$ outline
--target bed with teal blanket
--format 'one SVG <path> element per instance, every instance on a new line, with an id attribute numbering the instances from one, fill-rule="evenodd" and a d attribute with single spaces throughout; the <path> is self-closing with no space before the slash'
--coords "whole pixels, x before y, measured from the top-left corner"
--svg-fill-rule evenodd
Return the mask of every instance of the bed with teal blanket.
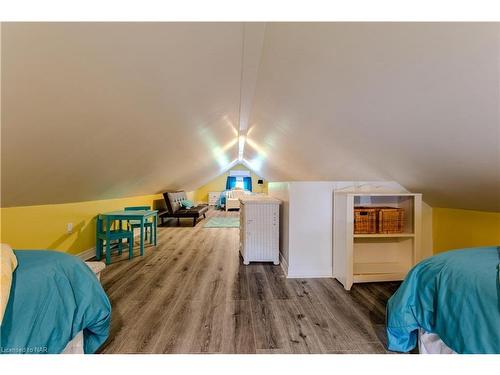
<path id="1" fill-rule="evenodd" d="M 67 345 L 79 332 L 83 331 L 85 353 L 94 353 L 108 337 L 111 309 L 109 300 L 93 272 L 77 257 L 55 251 L 33 250 L 14 251 L 19 264 L 13 275 L 10 296 L 1 327 L 0 338 L 0 353 L 61 353 Z"/>
<path id="2" fill-rule="evenodd" d="M 499 274 L 500 256 L 500 247 L 484 247 L 478 248 L 455 250 L 433 256 L 421 262 L 412 269 L 397 291 L 390 299 L 387 306 L 387 324 L 388 348 L 393 351 L 408 352 L 416 346 L 419 329 L 438 335 L 447 346 L 457 353 L 500 353 L 500 278 Z"/>

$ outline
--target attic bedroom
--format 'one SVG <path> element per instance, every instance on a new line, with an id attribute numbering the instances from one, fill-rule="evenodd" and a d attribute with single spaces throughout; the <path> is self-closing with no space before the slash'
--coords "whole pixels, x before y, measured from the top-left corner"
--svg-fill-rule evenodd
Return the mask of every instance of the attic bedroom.
<path id="1" fill-rule="evenodd" d="M 494 22 L 1 22 L 1 354 L 191 354 L 384 354 L 395 353 L 500 354 L 499 266 L 500 262 L 500 142 L 499 79 L 500 25 Z"/>

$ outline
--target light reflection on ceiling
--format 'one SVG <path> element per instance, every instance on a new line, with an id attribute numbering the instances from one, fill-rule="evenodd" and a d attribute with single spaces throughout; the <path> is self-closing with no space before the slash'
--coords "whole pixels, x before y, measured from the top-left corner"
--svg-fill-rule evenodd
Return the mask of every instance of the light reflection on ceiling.
<path id="1" fill-rule="evenodd" d="M 216 160 L 219 165 L 220 169 L 224 169 L 229 163 L 229 158 L 227 154 L 227 153 L 237 142 L 237 138 L 235 138 L 222 147 L 215 147 L 213 151 L 213 154 Z"/>

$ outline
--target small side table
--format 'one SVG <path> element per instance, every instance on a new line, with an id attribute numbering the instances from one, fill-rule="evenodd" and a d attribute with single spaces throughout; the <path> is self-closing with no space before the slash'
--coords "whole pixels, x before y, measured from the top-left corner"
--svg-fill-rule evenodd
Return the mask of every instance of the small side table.
<path id="1" fill-rule="evenodd" d="M 209 192 L 208 195 L 208 202 L 209 206 L 215 206 L 220 196 L 221 192 Z"/>

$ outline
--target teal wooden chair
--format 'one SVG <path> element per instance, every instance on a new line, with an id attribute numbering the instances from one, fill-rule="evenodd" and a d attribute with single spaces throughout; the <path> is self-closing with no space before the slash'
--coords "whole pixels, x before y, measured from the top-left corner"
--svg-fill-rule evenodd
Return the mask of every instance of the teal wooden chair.
<path id="1" fill-rule="evenodd" d="M 149 240 L 152 245 L 153 241 L 153 237 L 152 234 L 154 229 L 153 227 L 154 223 L 151 221 L 146 221 L 145 223 L 144 221 L 145 235 L 145 239 L 147 242 L 148 238 L 148 229 L 149 231 Z M 151 206 L 132 206 L 130 207 L 125 207 L 124 210 L 126 211 L 137 210 L 142 211 L 146 211 L 151 210 Z M 128 229 L 132 231 L 133 233 L 136 228 L 140 228 L 140 221 L 138 220 L 129 220 L 128 223 Z"/>
<path id="2" fill-rule="evenodd" d="M 108 236 L 106 229 L 103 224 L 103 218 L 99 215 L 96 219 L 96 259 L 100 260 L 102 256 L 104 246 L 106 246 L 106 251 L 105 255 L 106 259 L 106 264 L 111 264 L 111 241 L 118 241 L 118 254 L 122 255 L 122 240 L 125 239 L 128 241 L 129 249 L 129 259 L 133 258 L 133 231 L 127 230 L 122 229 L 122 224 L 120 220 L 119 229 L 110 229 Z"/>

